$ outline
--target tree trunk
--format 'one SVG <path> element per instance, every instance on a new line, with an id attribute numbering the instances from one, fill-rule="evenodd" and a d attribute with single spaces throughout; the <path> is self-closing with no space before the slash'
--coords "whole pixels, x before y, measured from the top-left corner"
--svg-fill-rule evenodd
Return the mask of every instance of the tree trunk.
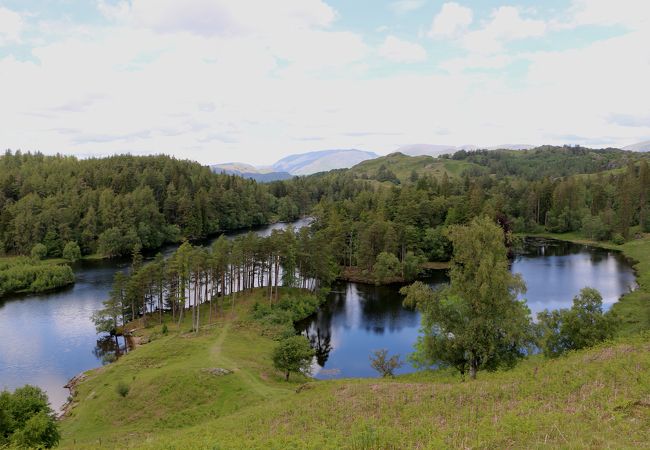
<path id="1" fill-rule="evenodd" d="M 475 380 L 477 375 L 478 369 L 478 361 L 475 357 L 470 360 L 469 369 L 469 373 L 470 379 Z"/>

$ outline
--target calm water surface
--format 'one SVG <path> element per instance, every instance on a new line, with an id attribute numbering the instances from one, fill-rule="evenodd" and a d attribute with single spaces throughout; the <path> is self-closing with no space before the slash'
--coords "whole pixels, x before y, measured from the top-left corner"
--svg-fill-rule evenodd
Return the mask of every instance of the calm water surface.
<path id="1" fill-rule="evenodd" d="M 73 266 L 76 282 L 71 288 L 43 294 L 12 296 L 0 299 L 0 389 L 13 389 L 28 383 L 39 386 L 46 390 L 53 408 L 59 408 L 65 401 L 69 393 L 63 387 L 69 379 L 81 372 L 102 365 L 104 355 L 115 350 L 115 341 L 97 335 L 93 324 L 90 318 L 93 312 L 102 307 L 102 302 L 107 298 L 115 273 L 127 270 L 130 261 L 82 261 Z M 254 231 L 266 237 L 275 229 L 285 228 L 288 224 L 278 223 Z M 311 219 L 302 219 L 291 224 L 296 228 L 307 225 Z M 176 247 L 168 246 L 162 252 L 166 255 L 172 254 Z M 242 231 L 227 235 L 231 237 L 248 232 Z M 122 340 L 119 345 L 125 346 Z"/>
<path id="2" fill-rule="evenodd" d="M 398 286 L 385 286 L 379 287 L 354 283 L 338 283 L 330 294 L 328 301 L 318 313 L 298 325 L 299 330 L 306 334 L 316 349 L 317 355 L 313 373 L 317 378 L 377 376 L 369 363 L 369 356 L 373 350 L 385 348 L 392 354 L 400 354 L 403 360 L 412 351 L 418 335 L 420 320 L 418 312 L 403 308 Z M 527 239 L 523 249 L 513 262 L 511 271 L 522 274 L 529 290 L 524 296 L 534 316 L 541 310 L 570 307 L 573 298 L 585 286 L 597 288 L 603 296 L 605 307 L 609 308 L 622 294 L 636 287 L 635 276 L 630 264 L 620 253 L 553 240 Z M 438 286 L 448 281 L 443 270 L 428 275 L 425 279 L 431 286 Z M 415 370 L 407 363 L 397 373 L 405 373 Z"/>

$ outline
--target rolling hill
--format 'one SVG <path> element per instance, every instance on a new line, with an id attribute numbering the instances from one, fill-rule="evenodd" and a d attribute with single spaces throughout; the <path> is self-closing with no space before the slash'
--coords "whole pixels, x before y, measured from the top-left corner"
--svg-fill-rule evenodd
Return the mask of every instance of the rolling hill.
<path id="1" fill-rule="evenodd" d="M 457 146 L 428 144 L 414 144 L 400 147 L 395 151 L 410 156 L 421 156 L 425 155 L 432 156 L 439 156 L 445 154 L 452 154 L 461 150 L 467 150 L 467 151 L 480 149 L 495 150 L 526 150 L 534 148 L 534 145 L 522 144 L 503 144 L 495 146 L 489 146 L 465 145 Z"/>
<path id="2" fill-rule="evenodd" d="M 473 163 L 465 161 L 442 158 L 435 158 L 431 156 L 410 156 L 397 152 L 386 156 L 362 162 L 351 168 L 349 171 L 359 178 L 376 179 L 381 167 L 383 166 L 392 172 L 402 182 L 408 180 L 413 172 L 421 176 L 426 174 L 431 175 L 437 178 L 442 178 L 444 173 L 451 178 L 460 176 L 464 170 L 474 168 L 481 170 L 481 167 Z"/>

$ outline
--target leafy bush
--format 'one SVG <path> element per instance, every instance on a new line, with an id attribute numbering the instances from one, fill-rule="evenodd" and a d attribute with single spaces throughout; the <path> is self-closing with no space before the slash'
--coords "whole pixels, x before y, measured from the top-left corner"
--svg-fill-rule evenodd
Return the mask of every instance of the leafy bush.
<path id="1" fill-rule="evenodd" d="M 373 267 L 373 272 L 377 283 L 382 283 L 387 281 L 400 275 L 402 267 L 400 261 L 394 254 L 386 252 L 381 252 L 377 257 L 376 261 Z"/>
<path id="2" fill-rule="evenodd" d="M 290 372 L 294 372 L 308 374 L 310 371 L 312 359 L 315 353 L 308 340 L 305 336 L 300 335 L 290 337 L 282 340 L 275 349 L 272 356 L 274 367 L 285 372 L 285 380 L 289 380 Z"/>
<path id="3" fill-rule="evenodd" d="M 79 245 L 73 241 L 69 241 L 65 246 L 62 254 L 63 258 L 69 261 L 74 262 L 81 258 L 81 251 Z"/>
<path id="4" fill-rule="evenodd" d="M 33 246 L 31 252 L 31 257 L 35 260 L 39 260 L 44 259 L 47 255 L 47 248 L 44 244 L 38 243 Z"/>
<path id="5" fill-rule="evenodd" d="M 616 245 L 621 245 L 625 243 L 625 238 L 619 233 L 615 233 L 612 238 L 612 242 Z"/>
<path id="6" fill-rule="evenodd" d="M 592 288 L 584 288 L 573 300 L 572 308 L 549 311 L 538 312 L 538 325 L 540 329 L 541 345 L 544 355 L 552 357 L 558 356 L 570 350 L 576 350 L 592 346 L 614 336 L 618 322 L 612 312 L 604 313 L 602 307 L 602 296 L 598 291 Z"/>
<path id="7" fill-rule="evenodd" d="M 130 390 L 130 387 L 124 382 L 119 382 L 116 386 L 116 392 L 123 398 L 127 396 Z"/>
<path id="8" fill-rule="evenodd" d="M 53 411 L 50 407 L 45 393 L 38 387 L 28 385 L 17 389 L 12 393 L 5 391 L 0 392 L 0 448 L 9 445 L 21 448 L 51 448 L 59 442 L 60 435 Z"/>
<path id="9" fill-rule="evenodd" d="M 394 371 L 402 366 L 403 364 L 400 360 L 399 355 L 394 355 L 388 359 L 388 351 L 384 349 L 374 351 L 374 358 L 372 355 L 370 358 L 372 368 L 376 370 L 383 377 L 394 377 Z"/>

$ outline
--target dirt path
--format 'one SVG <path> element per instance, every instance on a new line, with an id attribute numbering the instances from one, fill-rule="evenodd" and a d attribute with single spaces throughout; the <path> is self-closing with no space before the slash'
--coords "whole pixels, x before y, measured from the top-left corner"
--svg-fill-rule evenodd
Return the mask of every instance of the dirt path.
<path id="1" fill-rule="evenodd" d="M 217 366 L 234 371 L 233 376 L 238 376 L 255 392 L 262 397 L 266 399 L 275 396 L 279 393 L 286 393 L 285 389 L 270 386 L 261 381 L 258 376 L 249 369 L 238 367 L 236 363 L 225 355 L 222 350 L 223 344 L 229 333 L 231 326 L 231 321 L 224 325 L 211 350 L 211 355 L 212 359 Z"/>

